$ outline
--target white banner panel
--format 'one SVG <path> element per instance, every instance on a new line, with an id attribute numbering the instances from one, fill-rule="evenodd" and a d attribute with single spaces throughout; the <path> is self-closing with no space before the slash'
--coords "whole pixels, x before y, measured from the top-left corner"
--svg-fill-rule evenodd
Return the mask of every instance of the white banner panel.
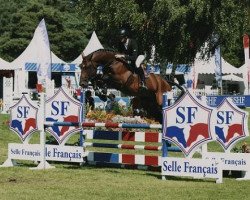
<path id="1" fill-rule="evenodd" d="M 49 161 L 53 161 L 74 162 L 79 162 L 79 163 L 83 162 L 83 158 L 85 155 L 83 151 L 83 147 L 73 146 L 48 145 L 46 145 L 45 154 L 46 152 L 46 160 Z M 37 144 L 25 144 L 9 143 L 8 150 L 8 157 L 9 159 L 18 160 L 27 160 L 40 161 L 41 159 L 41 145 Z"/>
<path id="2" fill-rule="evenodd" d="M 222 183 L 222 175 L 221 162 L 216 160 L 197 159 L 191 158 L 181 158 L 167 157 L 163 157 L 162 160 L 162 175 L 179 176 L 184 176 L 198 178 L 213 178 L 218 179 L 218 183 Z"/>
<path id="3" fill-rule="evenodd" d="M 83 151 L 83 147 L 75 146 L 66 146 L 50 145 L 46 145 L 46 160 L 51 161 L 57 161 L 74 162 L 83 162 L 84 153 Z"/>
<path id="4" fill-rule="evenodd" d="M 8 157 L 9 159 L 20 160 L 27 160 L 40 161 L 41 159 L 41 145 L 39 144 L 23 144 L 13 143 L 9 143 L 8 146 Z"/>
<path id="5" fill-rule="evenodd" d="M 250 154 L 244 153 L 224 153 L 210 152 L 206 152 L 208 153 L 204 153 L 203 158 L 212 160 L 215 159 L 220 159 L 222 162 L 222 170 L 230 170 L 245 171 L 249 171 L 250 169 Z"/>

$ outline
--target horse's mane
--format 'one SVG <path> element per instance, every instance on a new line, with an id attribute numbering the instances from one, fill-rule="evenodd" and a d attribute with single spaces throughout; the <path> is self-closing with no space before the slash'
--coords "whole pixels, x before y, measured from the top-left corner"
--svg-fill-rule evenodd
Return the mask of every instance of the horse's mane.
<path id="1" fill-rule="evenodd" d="M 99 49 L 95 51 L 88 55 L 89 57 L 89 55 L 93 55 L 94 53 L 101 52 L 110 52 L 115 53 L 116 51 L 112 49 Z"/>
<path id="2" fill-rule="evenodd" d="M 89 57 L 87 58 L 92 59 L 92 57 L 94 53 L 103 52 L 115 54 L 117 52 L 115 50 L 111 49 L 99 49 L 93 52 L 87 56 L 85 57 Z M 128 63 L 124 60 L 122 59 L 117 59 L 124 64 L 127 68 L 129 67 Z"/>
<path id="3" fill-rule="evenodd" d="M 92 59 L 92 57 L 94 53 L 102 52 L 113 53 L 117 52 L 112 49 L 99 49 L 95 51 L 86 56 L 83 56 L 89 59 Z"/>

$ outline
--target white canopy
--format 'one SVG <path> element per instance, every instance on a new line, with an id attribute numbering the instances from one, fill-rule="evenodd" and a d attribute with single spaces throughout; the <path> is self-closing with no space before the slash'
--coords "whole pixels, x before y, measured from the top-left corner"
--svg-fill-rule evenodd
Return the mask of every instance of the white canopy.
<path id="1" fill-rule="evenodd" d="M 82 63 L 82 55 L 80 54 L 75 60 L 70 63 L 73 64 L 77 64 L 78 65 Z"/>
<path id="2" fill-rule="evenodd" d="M 95 32 L 95 30 L 92 34 L 92 35 L 87 45 L 83 51 L 83 54 L 86 56 L 100 49 L 104 49 L 104 48 L 100 42 Z"/>
<path id="3" fill-rule="evenodd" d="M 31 50 L 37 47 L 33 47 L 32 41 L 31 41 L 27 48 L 26 48 L 20 56 L 10 63 L 11 67 L 17 68 L 24 69 L 25 63 L 37 63 L 37 59 L 35 55 L 36 55 L 35 51 L 33 51 Z M 67 64 L 66 62 L 61 59 L 57 56 L 51 51 L 51 57 L 52 63 L 56 63 Z"/>
<path id="4" fill-rule="evenodd" d="M 15 60 L 10 63 L 11 68 L 17 69 L 15 75 L 15 93 L 18 94 L 27 90 L 28 89 L 24 86 L 27 85 L 28 78 L 26 73 L 25 72 L 25 64 L 28 63 L 37 63 L 40 61 L 38 60 L 39 54 L 38 48 L 40 47 L 37 44 L 37 40 L 39 40 L 38 36 L 39 35 L 35 34 L 34 35 L 28 46 L 26 48 Z M 51 57 L 52 63 L 54 63 L 67 64 L 63 60 L 59 58 L 51 51 Z"/>
<path id="5" fill-rule="evenodd" d="M 15 68 L 12 68 L 9 62 L 6 61 L 1 58 L 0 59 L 0 70 L 15 70 Z"/>
<path id="6" fill-rule="evenodd" d="M 34 35 L 30 43 L 29 44 L 19 57 L 18 57 L 13 61 L 11 62 L 11 66 L 17 68 L 24 69 L 25 65 L 25 63 L 36 63 L 38 62 L 37 57 L 38 59 L 38 54 L 37 47 L 38 49 L 36 39 L 36 35 Z M 52 63 L 61 63 L 66 64 L 66 62 L 59 58 L 51 51 L 51 55 Z"/>
<path id="7" fill-rule="evenodd" d="M 104 48 L 100 42 L 95 32 L 95 30 L 92 34 L 92 35 L 87 45 L 83 51 L 83 54 L 86 56 L 100 49 L 104 49 Z M 82 60 L 82 55 L 79 55 L 75 60 L 70 63 L 74 64 L 78 64 L 77 65 L 81 64 Z"/>
<path id="8" fill-rule="evenodd" d="M 62 64 L 66 64 L 68 63 L 64 61 L 57 56 L 51 51 L 51 57 L 52 63 L 58 63 Z"/>
<path id="9" fill-rule="evenodd" d="M 214 74 L 215 72 L 215 57 L 213 56 L 207 61 L 203 60 L 197 57 L 193 65 L 196 74 Z M 222 58 L 221 57 L 222 69 L 222 74 L 241 74 L 243 73 L 241 69 L 242 68 L 237 68 L 233 66 L 226 61 Z"/>

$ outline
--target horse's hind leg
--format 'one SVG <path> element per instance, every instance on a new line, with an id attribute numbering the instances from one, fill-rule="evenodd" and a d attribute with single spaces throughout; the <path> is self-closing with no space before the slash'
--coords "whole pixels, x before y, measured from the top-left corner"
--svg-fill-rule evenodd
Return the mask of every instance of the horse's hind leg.
<path id="1" fill-rule="evenodd" d="M 152 97 L 142 97 L 141 100 L 142 106 L 147 113 L 147 115 L 149 118 L 153 118 L 160 123 L 162 122 L 162 112 L 161 105 L 160 107 L 156 101 L 155 96 L 154 97 L 150 96 Z"/>

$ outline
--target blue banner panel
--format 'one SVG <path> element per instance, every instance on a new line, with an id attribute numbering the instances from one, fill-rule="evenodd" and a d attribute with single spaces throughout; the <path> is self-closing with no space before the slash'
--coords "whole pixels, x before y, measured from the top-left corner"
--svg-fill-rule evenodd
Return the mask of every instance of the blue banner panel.
<path id="1" fill-rule="evenodd" d="M 250 107 L 250 95 L 222 95 L 220 96 L 209 96 L 205 97 L 207 98 L 207 104 L 212 107 L 216 107 L 222 102 L 224 98 L 232 98 L 233 101 L 237 106 L 242 107 Z M 198 98 L 200 98 L 199 96 Z"/>
<path id="2" fill-rule="evenodd" d="M 94 152 L 94 161 L 99 162 L 108 162 L 115 163 L 119 163 L 119 154 L 112 153 L 108 153 Z"/>
<path id="3" fill-rule="evenodd" d="M 75 72 L 77 69 L 77 65 L 73 64 L 56 63 L 53 63 L 51 64 L 52 72 Z M 25 70 L 28 71 L 37 71 L 39 64 L 37 63 L 25 63 Z"/>
<path id="4" fill-rule="evenodd" d="M 97 139 L 110 140 L 119 140 L 119 132 L 117 131 L 103 131 L 95 130 L 94 133 L 93 139 Z"/>

